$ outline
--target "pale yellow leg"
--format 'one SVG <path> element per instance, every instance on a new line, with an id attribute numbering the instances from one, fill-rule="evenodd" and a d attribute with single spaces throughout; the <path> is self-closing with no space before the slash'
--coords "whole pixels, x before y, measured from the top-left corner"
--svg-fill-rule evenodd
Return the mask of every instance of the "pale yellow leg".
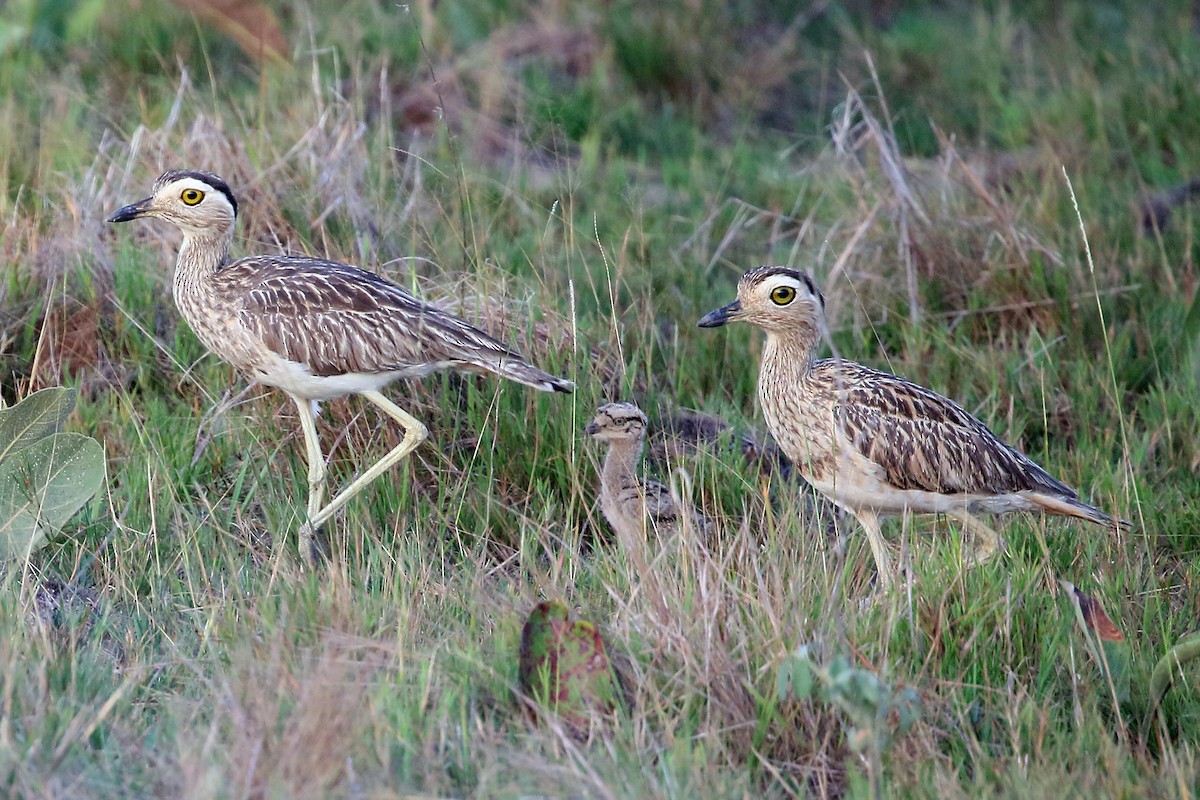
<path id="1" fill-rule="evenodd" d="M 371 390 L 362 392 L 362 396 L 374 404 L 398 423 L 405 431 L 404 437 L 400 443 L 344 489 L 326 505 L 314 514 L 310 515 L 309 522 L 313 529 L 317 528 L 337 512 L 354 496 L 391 467 L 410 453 L 428 436 L 427 428 L 418 420 L 393 403 L 377 391 Z"/>
<path id="2" fill-rule="evenodd" d="M 974 516 L 965 511 L 953 511 L 948 514 L 960 522 L 965 530 L 969 530 L 975 537 L 975 548 L 968 563 L 972 566 L 977 566 L 986 562 L 996 555 L 1001 550 L 1001 537 L 997 532 Z"/>
<path id="3" fill-rule="evenodd" d="M 880 589 L 886 590 L 890 587 L 892 580 L 892 568 L 887 546 L 881 532 L 878 516 L 870 511 L 856 510 L 852 512 L 863 528 L 865 532 L 874 557 L 878 572 L 877 585 Z"/>
<path id="4" fill-rule="evenodd" d="M 324 459 L 316 429 L 311 402 L 299 397 L 293 396 L 298 409 L 301 426 L 305 441 L 308 466 L 308 485 L 309 489 L 306 519 L 299 532 L 299 550 L 302 564 L 306 564 L 315 559 L 314 541 L 315 527 L 311 521 L 320 509 L 325 490 L 326 474 Z"/>
<path id="5" fill-rule="evenodd" d="M 315 426 L 315 418 L 309 401 L 293 396 L 298 409 L 307 452 L 309 492 L 306 519 L 299 532 L 299 548 L 302 564 L 312 563 L 316 557 L 314 537 L 316 530 L 346 504 L 351 498 L 417 447 L 429 434 L 423 424 L 376 391 L 366 391 L 361 394 L 396 421 L 406 431 L 402 441 L 337 495 L 326 505 L 322 506 L 326 481 L 325 464 Z"/>

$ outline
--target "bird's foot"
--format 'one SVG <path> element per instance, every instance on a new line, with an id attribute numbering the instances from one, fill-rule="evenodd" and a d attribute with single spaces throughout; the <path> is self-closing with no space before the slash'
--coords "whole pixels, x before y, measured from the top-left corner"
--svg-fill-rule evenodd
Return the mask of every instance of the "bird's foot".
<path id="1" fill-rule="evenodd" d="M 879 604 L 898 592 L 903 592 L 905 586 L 914 578 L 908 566 L 900 566 L 894 575 L 877 571 L 870 579 L 868 586 L 869 592 L 857 602 L 860 610 L 866 611 L 876 608 Z"/>
<path id="2" fill-rule="evenodd" d="M 963 548 L 963 566 L 972 567 L 980 565 L 1006 550 L 1003 537 L 994 529 L 976 517 L 966 512 L 950 514 L 962 524 L 963 531 L 971 533 L 973 540 L 973 548 L 970 553 L 966 553 L 965 536 Z"/>
<path id="3" fill-rule="evenodd" d="M 980 566 L 998 555 L 1003 554 L 1006 549 L 1006 541 L 996 533 L 991 538 L 976 536 L 975 547 L 966 560 L 966 564 L 971 567 Z"/>

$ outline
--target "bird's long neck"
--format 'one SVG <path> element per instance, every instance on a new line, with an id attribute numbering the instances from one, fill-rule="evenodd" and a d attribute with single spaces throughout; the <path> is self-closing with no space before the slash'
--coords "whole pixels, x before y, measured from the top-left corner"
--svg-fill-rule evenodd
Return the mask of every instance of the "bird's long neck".
<path id="1" fill-rule="evenodd" d="M 603 479 L 609 486 L 619 486 L 630 482 L 635 479 L 637 466 L 643 447 L 643 438 L 612 440 L 603 467 Z"/>
<path id="2" fill-rule="evenodd" d="M 817 334 L 803 335 L 793 331 L 782 332 L 768 331 L 758 378 L 759 405 L 768 423 L 768 428 L 774 432 L 780 431 L 787 421 L 780 415 L 787 415 L 796 404 L 797 396 L 805 392 L 812 369 Z"/>
<path id="3" fill-rule="evenodd" d="M 785 378 L 793 381 L 806 379 L 811 371 L 815 352 L 820 339 L 820 332 L 813 328 L 806 328 L 801 330 L 780 332 L 768 330 L 762 360 L 764 371 L 770 364 L 770 368 L 780 378 Z"/>
<path id="4" fill-rule="evenodd" d="M 228 262 L 232 236 L 232 230 L 213 235 L 186 233 L 179 250 L 173 282 L 174 293 L 177 299 L 183 295 L 192 295 L 201 291 L 205 280 L 209 278 Z"/>

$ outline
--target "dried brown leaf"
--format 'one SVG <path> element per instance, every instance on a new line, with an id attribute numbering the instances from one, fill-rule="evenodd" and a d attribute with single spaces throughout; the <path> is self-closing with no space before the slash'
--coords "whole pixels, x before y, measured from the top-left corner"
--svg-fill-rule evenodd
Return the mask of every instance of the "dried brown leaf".
<path id="1" fill-rule="evenodd" d="M 1103 609 L 1099 601 L 1072 585 L 1071 588 L 1079 604 L 1081 612 L 1086 623 L 1097 635 L 1102 641 L 1117 642 L 1124 641 L 1124 634 L 1115 624 Z"/>

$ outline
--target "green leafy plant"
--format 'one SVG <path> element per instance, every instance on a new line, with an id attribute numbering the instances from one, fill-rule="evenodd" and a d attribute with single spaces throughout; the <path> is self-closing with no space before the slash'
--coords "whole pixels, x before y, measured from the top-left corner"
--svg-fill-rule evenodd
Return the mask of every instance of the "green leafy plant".
<path id="1" fill-rule="evenodd" d="M 920 718 L 920 699 L 914 689 L 896 687 L 883 680 L 872 671 L 854 666 L 846 656 L 836 656 L 827 666 L 817 663 L 809 646 L 803 644 L 785 659 L 776 673 L 776 694 L 779 701 L 813 699 L 839 710 L 850 722 L 846 729 L 846 740 L 851 750 L 866 755 L 874 798 L 881 796 L 882 755 L 895 736 L 904 734 Z"/>
<path id="2" fill-rule="evenodd" d="M 1124 704 L 1129 700 L 1130 680 L 1130 651 L 1124 635 L 1111 620 L 1097 601 L 1065 580 L 1059 582 L 1073 603 L 1078 624 L 1087 636 L 1088 650 L 1111 689 L 1116 704 Z M 1164 697 L 1171 687 L 1183 677 L 1183 666 L 1200 658 L 1200 634 L 1194 634 L 1179 641 L 1166 652 L 1155 665 L 1149 682 L 1150 712 L 1147 721 L 1152 723 L 1161 710 Z"/>
<path id="3" fill-rule="evenodd" d="M 617 693 L 612 667 L 601 635 L 593 624 L 584 620 L 571 620 L 569 610 L 561 602 L 541 602 L 531 611 L 522 631 L 519 661 L 519 681 L 522 692 L 537 705 L 530 708 L 535 720 L 539 718 L 536 708 L 540 707 L 557 715 L 574 735 L 583 738 L 597 719 L 614 709 Z"/>
<path id="4" fill-rule="evenodd" d="M 49 534 L 56 531 L 98 491 L 104 477 L 104 452 L 98 441 L 81 434 L 61 431 L 75 403 L 76 395 L 74 389 L 50 388 L 39 391 L 11 407 L 0 409 L 0 562 L 23 558 L 44 544 Z"/>

